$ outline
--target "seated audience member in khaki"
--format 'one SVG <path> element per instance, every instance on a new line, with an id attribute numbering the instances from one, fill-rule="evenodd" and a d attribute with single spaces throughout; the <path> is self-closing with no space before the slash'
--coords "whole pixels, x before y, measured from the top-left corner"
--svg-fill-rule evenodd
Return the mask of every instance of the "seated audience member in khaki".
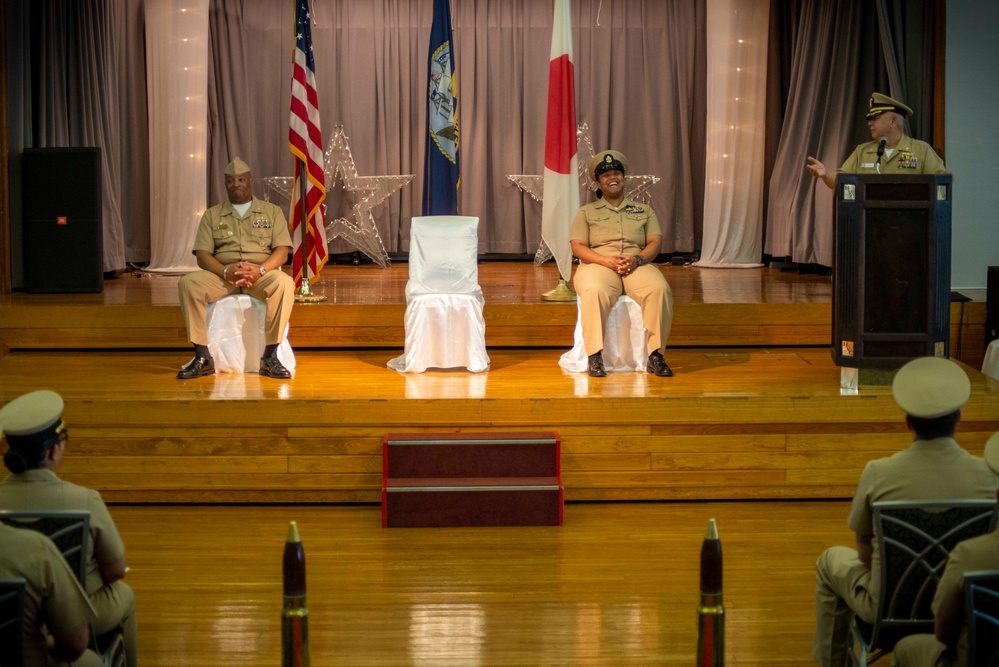
<path id="1" fill-rule="evenodd" d="M 135 667 L 137 651 L 137 630 L 134 592 L 122 579 L 127 571 L 123 543 L 115 525 L 98 492 L 61 480 L 55 473 L 63 457 L 68 440 L 68 430 L 62 419 L 63 400 L 56 392 L 42 390 L 21 396 L 0 409 L 0 424 L 7 447 L 2 460 L 11 473 L 0 483 L 0 509 L 23 510 L 86 510 L 90 512 L 90 539 L 85 589 L 96 615 L 92 623 L 94 632 L 100 635 L 120 627 L 124 634 L 127 666 Z"/>
<path id="2" fill-rule="evenodd" d="M 874 93 L 870 99 L 868 111 L 866 117 L 872 140 L 858 146 L 852 154 L 836 172 L 829 172 L 822 162 L 813 157 L 807 157 L 807 170 L 813 177 L 822 179 L 829 188 L 835 188 L 836 178 L 838 173 L 900 174 L 919 175 L 923 174 L 948 173 L 941 159 L 929 144 L 905 135 L 904 119 L 913 114 L 912 109 L 898 101 L 881 93 Z"/>
<path id="3" fill-rule="evenodd" d="M 89 623 L 94 619 L 95 612 L 74 574 L 57 548 L 47 537 L 30 529 L 14 528 L 0 523 L 0 578 L 20 578 L 25 580 L 25 602 L 23 618 L 23 666 L 28 667 L 45 667 L 49 664 L 64 664 L 70 662 L 77 667 L 101 667 L 103 663 L 99 656 L 87 649 L 90 637 Z M 0 657 L 6 656 L 7 647 L 0 647 Z"/>
<path id="4" fill-rule="evenodd" d="M 828 548 L 818 559 L 816 582 L 816 624 L 812 652 L 814 660 L 825 667 L 843 667 L 847 665 L 851 623 L 855 614 L 868 623 L 874 622 L 880 594 L 880 548 L 873 529 L 873 503 L 880 501 L 913 501 L 962 498 L 987 500 L 996 497 L 997 481 L 984 460 L 965 451 L 954 439 L 955 428 L 960 419 L 961 409 L 970 397 L 970 383 L 964 369 L 948 359 L 928 357 L 910 361 L 897 372 L 892 389 L 895 401 L 905 414 L 906 424 L 913 435 L 910 447 L 889 457 L 868 462 L 860 478 L 852 503 L 848 524 L 856 535 L 856 549 L 840 546 Z"/>
<path id="5" fill-rule="evenodd" d="M 968 620 L 965 613 L 964 578 L 966 572 L 999 570 L 999 529 L 990 534 L 970 539 L 960 543 L 951 552 L 935 593 L 932 605 L 935 618 L 935 635 L 925 634 L 913 635 L 902 640 L 896 645 L 892 657 L 892 665 L 899 667 L 967 667 L 969 658 Z M 999 433 L 995 433 L 986 445 L 984 458 L 994 474 L 999 477 Z"/>
<path id="6" fill-rule="evenodd" d="M 249 166 L 237 156 L 225 168 L 225 178 L 228 200 L 207 210 L 199 223 L 193 248 L 200 270 L 184 275 L 179 284 L 179 298 L 189 337 L 196 355 L 176 376 L 180 379 L 190 379 L 215 373 L 214 361 L 209 351 L 206 324 L 206 305 L 230 294 L 244 293 L 266 303 L 265 349 L 260 362 L 260 375 L 287 379 L 292 375 L 277 358 L 277 348 L 283 340 L 294 302 L 294 280 L 281 270 L 293 246 L 286 220 L 280 208 L 253 196 L 253 177 Z"/>

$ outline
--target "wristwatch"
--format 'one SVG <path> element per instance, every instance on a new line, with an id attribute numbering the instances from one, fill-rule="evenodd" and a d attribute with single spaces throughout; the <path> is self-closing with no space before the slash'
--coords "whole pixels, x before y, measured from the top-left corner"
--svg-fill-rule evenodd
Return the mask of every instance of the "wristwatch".
<path id="1" fill-rule="evenodd" d="M 642 256 L 637 254 L 636 259 L 636 268 L 643 266 L 644 262 L 644 260 Z"/>
<path id="2" fill-rule="evenodd" d="M 262 277 L 267 271 L 267 269 L 263 266 L 259 266 L 259 272 Z"/>

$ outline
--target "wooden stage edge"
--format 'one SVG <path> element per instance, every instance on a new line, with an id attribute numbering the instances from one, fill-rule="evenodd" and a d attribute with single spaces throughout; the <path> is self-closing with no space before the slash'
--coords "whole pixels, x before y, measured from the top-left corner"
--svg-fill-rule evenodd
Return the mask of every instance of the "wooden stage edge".
<path id="1" fill-rule="evenodd" d="M 72 437 L 59 474 L 118 503 L 374 503 L 380 500 L 382 438 L 387 433 L 556 431 L 561 439 L 565 498 L 570 501 L 849 498 L 866 461 L 904 449 L 910 438 L 888 386 L 863 380 L 858 395 L 841 395 L 839 370 L 830 357 L 830 278 L 798 275 L 771 270 L 710 270 L 662 266 L 676 295 L 676 321 L 666 356 L 677 375 L 666 380 L 635 371 L 598 379 L 560 369 L 557 358 L 571 344 L 575 305 L 542 303 L 537 295 L 558 281 L 553 267 L 481 265 L 491 366 L 488 372 L 440 371 L 400 375 L 384 365 L 401 351 L 406 267 L 336 267 L 319 287 L 330 299 L 324 307 L 295 307 L 290 338 L 297 349 L 297 374 L 289 381 L 226 373 L 184 382 L 173 377 L 189 356 L 176 297 L 176 277 L 125 277 L 108 282 L 103 293 L 82 295 L 6 295 L 1 302 L 0 404 L 31 390 L 46 388 L 62 393 Z M 964 361 L 973 388 L 957 438 L 970 451 L 980 454 L 987 438 L 999 429 L 999 383 L 978 372 L 982 355 L 960 356 L 961 345 L 984 336 L 984 303 L 952 305 L 952 355 Z"/>

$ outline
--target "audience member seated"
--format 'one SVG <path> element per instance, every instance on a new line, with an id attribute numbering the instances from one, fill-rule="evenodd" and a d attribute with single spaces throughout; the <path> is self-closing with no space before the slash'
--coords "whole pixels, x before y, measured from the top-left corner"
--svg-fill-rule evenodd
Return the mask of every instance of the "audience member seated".
<path id="1" fill-rule="evenodd" d="M 76 666 L 99 667 L 103 664 L 98 655 L 87 649 L 90 637 L 90 623 L 95 619 L 95 612 L 74 574 L 57 548 L 47 537 L 34 531 L 10 527 L 0 523 L 0 578 L 20 578 L 25 580 L 25 597 L 23 621 L 23 667 L 44 667 L 48 664 L 63 664 L 69 662 Z M 6 647 L 0 647 L 0 656 L 6 655 Z"/>
<path id="2" fill-rule="evenodd" d="M 993 533 L 961 542 L 951 552 L 936 591 L 932 605 L 935 618 L 935 635 L 925 634 L 914 635 L 903 639 L 895 647 L 892 658 L 892 664 L 899 667 L 967 667 L 969 657 L 968 627 L 965 612 L 965 598 L 964 575 L 968 572 L 988 570 L 999 570 L 999 530 Z M 999 477 L 999 432 L 990 438 L 985 449 L 985 461 L 995 475 Z"/>
<path id="3" fill-rule="evenodd" d="M 610 150 L 597 153 L 588 165 L 589 177 L 598 184 L 597 200 L 582 207 L 575 216 L 570 231 L 572 254 L 581 260 L 573 279 L 578 298 L 585 350 L 588 357 L 588 374 L 593 377 L 605 377 L 606 371 L 602 356 L 605 329 L 610 311 L 623 292 L 640 304 L 645 328 L 648 333 L 648 353 L 647 372 L 663 377 L 674 375 L 662 356 L 673 319 L 673 295 L 662 271 L 652 263 L 660 251 L 662 235 L 656 215 L 650 206 L 627 198 L 624 188 L 628 162 L 624 154 Z"/>
<path id="4" fill-rule="evenodd" d="M 95 633 L 100 635 L 119 627 L 123 630 L 128 667 L 136 667 L 137 629 L 135 613 L 135 597 L 131 588 L 121 580 L 126 572 L 124 545 L 115 525 L 98 492 L 59 479 L 55 473 L 63 457 L 68 439 L 68 430 L 62 419 L 63 401 L 59 394 L 48 390 L 31 392 L 12 401 L 0 410 L 0 424 L 8 449 L 2 458 L 10 473 L 0 484 L 0 509 L 25 510 L 89 510 L 91 538 L 85 590 L 97 615 L 92 624 Z"/>
<path id="5" fill-rule="evenodd" d="M 816 583 L 816 625 L 812 650 L 813 659 L 825 667 L 847 666 L 851 626 L 854 614 L 870 624 L 875 620 L 880 592 L 880 555 L 878 543 L 873 534 L 873 503 L 880 501 L 910 501 L 963 498 L 988 500 L 996 496 L 997 481 L 985 461 L 964 451 L 953 438 L 962 408 L 970 396 L 970 381 L 959 365 L 946 359 L 928 357 L 911 361 L 899 370 L 893 382 L 893 397 L 906 416 L 906 424 L 913 435 L 913 442 L 908 448 L 889 457 L 868 462 L 861 476 L 852 503 L 848 524 L 856 535 L 856 549 L 839 546 L 828 548 L 818 559 Z"/>

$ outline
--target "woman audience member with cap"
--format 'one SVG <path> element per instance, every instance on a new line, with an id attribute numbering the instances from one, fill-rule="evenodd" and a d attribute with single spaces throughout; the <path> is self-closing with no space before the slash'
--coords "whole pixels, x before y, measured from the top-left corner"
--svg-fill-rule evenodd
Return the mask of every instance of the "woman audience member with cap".
<path id="1" fill-rule="evenodd" d="M 641 307 L 644 326 L 648 333 L 648 360 L 645 371 L 664 378 L 674 375 L 662 356 L 673 318 L 673 295 L 662 271 L 651 263 L 660 252 L 662 235 L 656 215 L 650 206 L 627 198 L 624 188 L 628 162 L 621 152 L 609 150 L 594 155 L 588 166 L 589 177 L 598 184 L 597 200 L 582 207 L 574 218 L 570 233 L 571 251 L 580 261 L 573 280 L 578 297 L 584 344 L 588 360 L 588 374 L 593 377 L 606 377 L 602 355 L 605 328 L 610 311 L 623 292 L 634 299 Z"/>
<path id="2" fill-rule="evenodd" d="M 68 439 L 68 430 L 62 419 L 63 401 L 59 394 L 48 390 L 31 392 L 12 401 L 0 410 L 0 426 L 8 448 L 3 457 L 4 463 L 11 473 L 0 484 L 0 509 L 27 510 L 86 510 L 90 512 L 90 539 L 85 590 L 96 613 L 92 626 L 95 633 L 101 635 L 121 626 L 124 634 L 127 667 L 135 667 L 137 652 L 137 629 L 135 613 L 135 597 L 131 588 L 121 580 L 126 572 L 124 545 L 115 525 L 98 492 L 59 479 L 54 473 L 62 459 Z"/>
<path id="3" fill-rule="evenodd" d="M 912 115 L 912 109 L 898 101 L 881 93 L 874 93 L 870 99 L 866 117 L 872 140 L 858 146 L 852 154 L 836 172 L 830 173 L 822 162 L 813 157 L 807 157 L 807 169 L 812 176 L 823 180 L 829 188 L 835 188 L 837 173 L 909 174 L 913 175 L 947 173 L 943 162 L 930 145 L 925 142 L 908 137 L 904 132 L 904 118 Z"/>

